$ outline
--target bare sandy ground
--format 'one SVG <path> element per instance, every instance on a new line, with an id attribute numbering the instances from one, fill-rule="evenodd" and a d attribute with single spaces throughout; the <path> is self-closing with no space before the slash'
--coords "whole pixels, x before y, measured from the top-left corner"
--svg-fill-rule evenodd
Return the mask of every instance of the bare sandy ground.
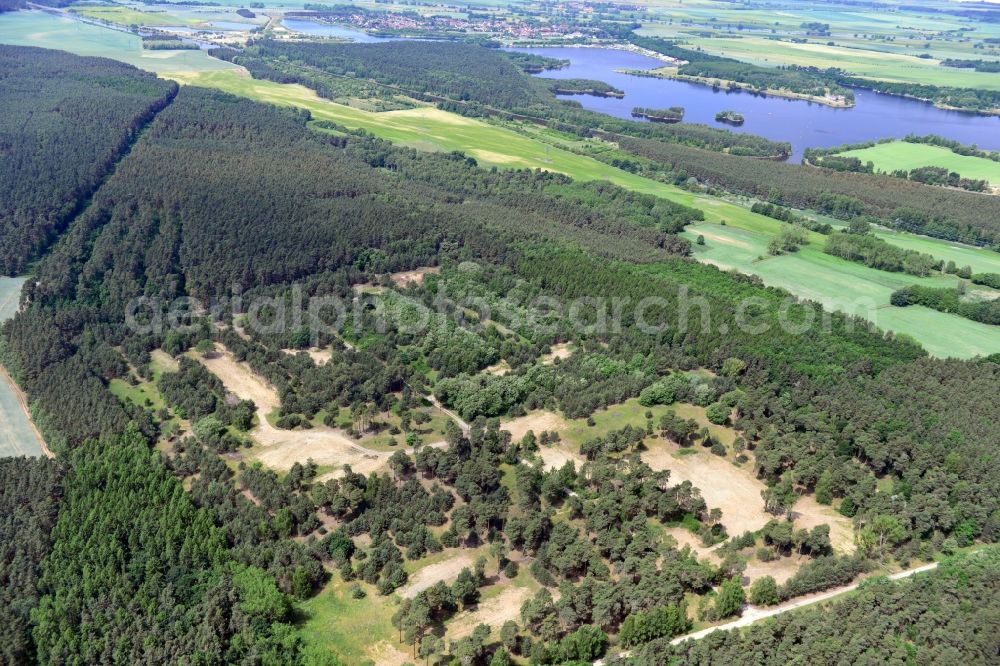
<path id="1" fill-rule="evenodd" d="M 573 462 L 577 472 L 585 462 L 584 458 L 567 450 L 563 446 L 553 447 L 544 446 L 539 448 L 538 454 L 542 459 L 544 465 L 544 469 L 560 469 L 568 462 Z"/>
<path id="2" fill-rule="evenodd" d="M 429 274 L 435 274 L 440 272 L 440 267 L 423 267 L 413 270 L 394 273 L 390 275 L 390 278 L 397 287 L 405 287 L 411 282 L 418 285 L 422 284 L 425 276 Z"/>
<path id="3" fill-rule="evenodd" d="M 721 457 L 702 452 L 681 456 L 673 455 L 680 449 L 675 443 L 660 440 L 649 444 L 649 449 L 642 453 L 642 459 L 655 470 L 670 470 L 671 485 L 688 480 L 699 489 L 709 508 L 718 508 L 722 510 L 722 522 L 730 535 L 737 535 L 747 531 L 757 531 L 773 517 L 765 512 L 761 492 L 765 487 L 763 483 L 756 479 L 745 469 L 740 469 Z"/>
<path id="4" fill-rule="evenodd" d="M 700 539 L 688 530 L 680 527 L 666 529 L 666 533 L 672 537 L 677 543 L 677 548 L 682 548 L 687 545 L 695 555 L 700 559 L 706 558 L 715 563 L 721 561 L 713 548 L 703 546 Z"/>
<path id="5" fill-rule="evenodd" d="M 296 462 L 303 463 L 310 459 L 319 465 L 350 465 L 354 471 L 366 474 L 382 467 L 390 457 L 389 453 L 372 451 L 355 443 L 339 430 L 319 425 L 309 430 L 290 431 L 276 428 L 268 422 L 267 415 L 277 409 L 280 403 L 276 390 L 257 375 L 244 363 L 237 362 L 227 350 L 211 358 L 198 358 L 202 363 L 221 380 L 227 390 L 241 398 L 253 400 L 257 408 L 258 425 L 249 433 L 263 448 L 255 457 L 269 467 L 282 470 L 288 469 Z"/>
<path id="6" fill-rule="evenodd" d="M 321 366 L 328 362 L 332 355 L 332 350 L 328 348 L 322 349 L 314 348 L 310 348 L 306 350 L 292 349 L 282 349 L 282 352 L 293 356 L 303 351 L 305 351 L 312 359 L 317 366 Z"/>
<path id="7" fill-rule="evenodd" d="M 493 365 L 486 367 L 484 371 L 495 376 L 502 376 L 508 374 L 511 370 L 511 366 L 504 360 L 503 360 Z"/>
<path id="8" fill-rule="evenodd" d="M 475 560 L 471 552 L 458 552 L 443 561 L 428 565 L 409 577 L 408 584 L 400 590 L 400 595 L 404 598 L 413 598 L 420 592 L 431 587 L 440 581 L 450 583 L 455 580 L 464 568 L 473 568 Z"/>
<path id="9" fill-rule="evenodd" d="M 750 584 L 757 579 L 764 576 L 772 576 L 779 585 L 782 584 L 792 577 L 797 571 L 802 562 L 794 555 L 790 557 L 784 557 L 771 562 L 763 562 L 756 560 L 752 560 L 748 563 L 743 575 L 744 582 Z"/>
<path id="10" fill-rule="evenodd" d="M 572 354 L 571 345 L 568 343 L 561 343 L 551 346 L 550 353 L 542 356 L 541 361 L 542 365 L 550 365 L 554 363 L 556 358 L 563 359 L 567 358 Z"/>
<path id="11" fill-rule="evenodd" d="M 703 451 L 683 456 L 674 455 L 681 448 L 672 442 L 656 441 L 649 444 L 649 450 L 642 454 L 642 459 L 654 469 L 670 469 L 672 485 L 687 480 L 700 490 L 709 508 L 720 508 L 723 514 L 721 521 L 730 535 L 738 535 L 746 531 L 756 531 L 776 516 L 766 513 L 761 493 L 767 486 L 754 476 L 752 463 L 738 468 L 725 459 Z M 793 518 L 795 527 L 808 529 L 824 523 L 830 526 L 831 543 L 839 553 L 853 553 L 855 548 L 852 522 L 829 507 L 818 504 L 812 496 L 801 496 L 794 506 Z"/>
<path id="12" fill-rule="evenodd" d="M 527 588 L 519 587 L 509 587 L 496 596 L 480 604 L 476 608 L 469 611 L 464 611 L 455 616 L 453 620 L 446 625 L 449 639 L 456 640 L 469 635 L 480 624 L 488 624 L 496 631 L 508 620 L 519 621 L 521 604 L 531 596 L 531 592 Z"/>
<path id="13" fill-rule="evenodd" d="M 387 641 L 382 641 L 369 647 L 366 653 L 376 666 L 402 666 L 408 663 L 414 663 L 414 659 L 411 655 L 404 652 Z"/>
<path id="14" fill-rule="evenodd" d="M 793 519 L 796 527 L 810 529 L 815 526 L 825 523 L 830 526 L 830 539 L 835 550 L 842 553 L 850 554 L 855 552 L 856 548 L 854 537 L 853 524 L 851 520 L 835 511 L 832 507 L 819 504 L 811 494 L 800 497 L 793 508 Z"/>
<path id="15" fill-rule="evenodd" d="M 502 424 L 500 428 L 511 433 L 512 440 L 517 443 L 529 430 L 534 432 L 537 437 L 544 431 L 563 431 L 567 426 L 565 419 L 556 413 L 545 410 L 533 412 L 525 416 L 519 417 Z"/>

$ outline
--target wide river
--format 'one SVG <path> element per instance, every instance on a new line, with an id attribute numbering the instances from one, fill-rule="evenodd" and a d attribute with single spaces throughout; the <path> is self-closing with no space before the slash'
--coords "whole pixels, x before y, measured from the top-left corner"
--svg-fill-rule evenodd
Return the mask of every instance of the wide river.
<path id="1" fill-rule="evenodd" d="M 805 148 L 834 146 L 883 138 L 933 134 L 988 149 L 1000 149 L 1000 117 L 941 110 L 928 103 L 860 89 L 856 89 L 856 106 L 849 109 L 837 109 L 812 102 L 739 92 L 715 91 L 712 87 L 693 83 L 623 74 L 616 70 L 640 70 L 663 66 L 658 59 L 619 49 L 561 47 L 521 49 L 517 50 L 571 61 L 570 66 L 537 75 L 548 78 L 585 78 L 601 80 L 625 92 L 625 98 L 612 98 L 583 95 L 564 96 L 579 102 L 588 109 L 630 119 L 633 107 L 662 108 L 681 105 L 686 111 L 684 121 L 712 125 L 755 134 L 779 141 L 787 141 L 793 145 L 792 160 L 799 161 Z M 735 110 L 745 117 L 744 125 L 734 128 L 715 121 L 715 115 L 722 110 Z"/>

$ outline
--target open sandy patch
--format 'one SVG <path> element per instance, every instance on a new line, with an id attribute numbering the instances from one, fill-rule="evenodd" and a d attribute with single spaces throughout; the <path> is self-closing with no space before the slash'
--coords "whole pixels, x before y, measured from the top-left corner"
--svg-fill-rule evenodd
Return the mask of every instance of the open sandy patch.
<path id="1" fill-rule="evenodd" d="M 329 348 L 324 348 L 322 349 L 313 347 L 305 350 L 295 349 L 282 349 L 282 352 L 294 356 L 302 352 L 306 352 L 317 366 L 321 366 L 329 362 L 332 356 L 332 350 Z"/>
<path id="2" fill-rule="evenodd" d="M 393 273 L 389 277 L 395 285 L 400 288 L 405 287 L 412 282 L 418 285 L 422 284 L 425 276 L 429 274 L 433 274 L 440 273 L 440 267 L 423 267 L 412 270 Z"/>
<path id="3" fill-rule="evenodd" d="M 409 577 L 407 585 L 399 591 L 402 598 L 413 598 L 420 592 L 431 587 L 440 581 L 450 583 L 456 580 L 463 568 L 472 568 L 475 564 L 473 556 L 470 552 L 459 552 L 447 559 L 424 567 Z"/>
<path id="4" fill-rule="evenodd" d="M 554 363 L 557 358 L 561 360 L 569 357 L 572 353 L 572 351 L 570 343 L 559 343 L 550 347 L 550 353 L 543 355 L 540 362 L 544 365 L 550 365 Z"/>
<path id="5" fill-rule="evenodd" d="M 773 516 L 765 512 L 761 492 L 766 486 L 744 469 L 738 468 L 723 458 L 707 453 L 700 452 L 684 455 L 676 455 L 680 448 L 674 443 L 661 440 L 651 442 L 647 440 L 649 449 L 641 454 L 642 459 L 654 470 L 669 470 L 672 485 L 688 480 L 699 489 L 709 508 L 719 508 L 723 512 L 721 521 L 730 535 L 739 535 L 746 531 L 756 531 L 765 525 Z"/>
<path id="6" fill-rule="evenodd" d="M 389 453 L 372 451 L 357 444 L 339 430 L 323 426 L 317 426 L 311 429 L 294 431 L 278 429 L 268 422 L 267 415 L 279 407 L 280 400 L 276 390 L 244 363 L 236 361 L 230 351 L 226 350 L 212 358 L 198 358 L 202 363 L 221 380 L 227 390 L 242 399 L 254 400 L 257 410 L 258 424 L 250 433 L 251 437 L 264 448 L 253 456 L 269 467 L 281 470 L 289 469 L 296 462 L 303 463 L 310 459 L 319 465 L 351 466 L 354 471 L 366 474 L 382 467 L 388 459 Z"/>
<path id="7" fill-rule="evenodd" d="M 511 433 L 512 439 L 515 443 L 523 438 L 528 431 L 532 431 L 537 437 L 544 431 L 563 431 L 567 426 L 566 421 L 559 415 L 553 412 L 543 410 L 534 412 L 501 424 L 500 428 Z"/>
<path id="8" fill-rule="evenodd" d="M 572 462 L 578 472 L 585 462 L 584 458 L 578 454 L 573 453 L 560 446 L 553 447 L 549 446 L 541 446 L 537 452 L 543 462 L 543 466 L 545 470 L 556 469 L 561 469 L 568 462 Z"/>
<path id="9" fill-rule="evenodd" d="M 453 620 L 446 625 L 449 639 L 456 640 L 470 635 L 478 624 L 486 624 L 497 630 L 508 620 L 519 620 L 521 605 L 531 596 L 531 592 L 526 588 L 520 587 L 509 587 L 496 596 L 480 604 L 476 608 L 469 611 L 464 611 L 455 616 Z"/>
<path id="10" fill-rule="evenodd" d="M 768 562 L 763 562 L 756 560 L 749 561 L 743 575 L 744 583 L 749 584 L 764 576 L 772 576 L 779 585 L 784 583 L 796 573 L 800 565 L 804 560 L 799 560 L 795 555 Z"/>
<path id="11" fill-rule="evenodd" d="M 686 546 L 700 559 L 706 558 L 715 563 L 721 561 L 713 547 L 706 547 L 702 545 L 700 538 L 695 535 L 687 529 L 680 527 L 668 528 L 664 531 L 675 540 L 677 544 L 677 548 L 680 549 Z"/>
<path id="12" fill-rule="evenodd" d="M 402 666 L 408 663 L 413 663 L 414 659 L 409 655 L 387 641 L 382 641 L 369 647 L 366 653 L 376 666 Z"/>
<path id="13" fill-rule="evenodd" d="M 797 528 L 810 529 L 824 523 L 830 526 L 830 539 L 835 550 L 840 553 L 849 554 L 855 553 L 856 547 L 852 520 L 835 511 L 832 507 L 819 504 L 812 495 L 804 495 L 799 498 L 793 508 L 793 521 Z"/>

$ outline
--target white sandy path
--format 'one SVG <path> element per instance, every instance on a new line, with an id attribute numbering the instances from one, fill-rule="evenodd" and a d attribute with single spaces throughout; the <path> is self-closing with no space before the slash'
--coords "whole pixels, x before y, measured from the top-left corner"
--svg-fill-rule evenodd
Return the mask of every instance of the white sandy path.
<path id="1" fill-rule="evenodd" d="M 281 404 L 276 391 L 245 364 L 239 362 L 226 350 L 212 358 L 198 358 L 202 363 L 221 380 L 227 390 L 243 399 L 253 400 L 257 408 L 258 424 L 249 434 L 264 448 L 256 458 L 269 467 L 276 469 L 288 469 L 296 462 L 303 463 L 311 458 L 317 465 L 350 465 L 354 471 L 366 474 L 383 466 L 391 454 L 369 450 L 355 443 L 338 430 L 320 425 L 309 430 L 292 431 L 279 429 L 268 423 L 267 416 Z"/>
<path id="2" fill-rule="evenodd" d="M 748 605 L 739 619 L 725 624 L 695 632 L 673 639 L 670 643 L 675 645 L 690 639 L 699 639 L 715 631 L 734 629 L 744 627 L 766 618 L 830 599 L 855 589 L 859 586 L 859 582 L 799 598 L 771 608 L 760 608 Z M 934 562 L 888 576 L 892 580 L 899 580 L 937 568 L 938 564 Z"/>

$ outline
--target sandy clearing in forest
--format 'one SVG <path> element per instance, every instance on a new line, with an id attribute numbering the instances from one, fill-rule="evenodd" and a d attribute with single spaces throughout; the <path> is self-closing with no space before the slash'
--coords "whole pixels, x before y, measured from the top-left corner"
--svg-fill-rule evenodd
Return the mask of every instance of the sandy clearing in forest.
<path id="1" fill-rule="evenodd" d="M 179 362 L 161 349 L 155 349 L 150 354 L 152 362 L 167 371 L 171 372 L 175 372 L 179 370 Z"/>
<path id="2" fill-rule="evenodd" d="M 196 357 L 204 366 L 221 380 L 226 390 L 236 395 L 242 399 L 252 400 L 255 404 L 262 424 L 266 423 L 266 415 L 279 407 L 280 401 L 277 391 L 245 364 L 236 360 L 230 352 L 226 351 L 217 352 L 210 358 L 200 356 Z"/>
<path id="3" fill-rule="evenodd" d="M 520 620 L 520 606 L 531 596 L 531 592 L 526 588 L 520 587 L 509 587 L 496 596 L 480 604 L 474 609 L 470 611 L 464 611 L 455 616 L 446 626 L 449 639 L 456 640 L 469 635 L 480 624 L 486 624 L 498 631 L 507 620 Z"/>
<path id="4" fill-rule="evenodd" d="M 699 559 L 706 558 L 717 564 L 720 559 L 713 547 L 706 547 L 702 545 L 700 538 L 685 528 L 679 527 L 675 528 L 668 528 L 664 531 L 673 538 L 677 543 L 678 550 L 687 545 L 691 550 Z"/>
<path id="5" fill-rule="evenodd" d="M 586 460 L 582 456 L 573 453 L 559 446 L 555 447 L 541 446 L 537 454 L 542 458 L 544 469 L 560 469 L 568 462 L 573 462 L 578 472 Z"/>
<path id="6" fill-rule="evenodd" d="M 566 429 L 567 425 L 565 419 L 556 413 L 542 410 L 534 412 L 501 424 L 500 428 L 511 433 L 512 441 L 519 442 L 530 429 L 538 437 L 544 431 L 561 431 Z"/>
<path id="7" fill-rule="evenodd" d="M 836 512 L 832 507 L 819 504 L 812 495 L 802 495 L 796 502 L 793 508 L 794 525 L 798 528 L 810 529 L 824 523 L 830 526 L 830 539 L 835 550 L 841 553 L 852 554 L 856 549 L 854 538 L 853 522 L 848 518 Z"/>
<path id="8" fill-rule="evenodd" d="M 557 358 L 561 360 L 569 357 L 572 353 L 572 351 L 570 343 L 559 343 L 550 347 L 550 353 L 543 355 L 540 362 L 544 365 L 550 365 L 554 363 Z"/>
<path id="9" fill-rule="evenodd" d="M 670 470 L 670 482 L 674 485 L 688 480 L 699 489 L 709 508 L 718 508 L 722 510 L 722 523 L 730 535 L 738 535 L 746 531 L 756 531 L 774 517 L 765 512 L 761 492 L 766 486 L 742 469 L 736 467 L 727 460 L 709 453 L 698 452 L 686 455 L 673 455 L 680 450 L 675 443 L 664 441 L 649 442 L 649 449 L 641 454 L 642 459 L 655 470 Z"/>
<path id="10" fill-rule="evenodd" d="M 289 469 L 296 462 L 304 463 L 311 458 L 317 465 L 350 465 L 354 471 L 366 474 L 382 467 L 390 457 L 389 453 L 372 451 L 355 443 L 339 430 L 323 426 L 317 426 L 308 430 L 284 430 L 276 428 L 268 422 L 267 415 L 279 407 L 280 400 L 275 389 L 243 363 L 236 361 L 229 351 L 225 350 L 211 358 L 197 358 L 220 379 L 227 390 L 241 398 L 253 400 L 257 408 L 258 425 L 249 433 L 264 449 L 256 453 L 256 458 L 269 467 L 281 470 Z"/>
<path id="11" fill-rule="evenodd" d="M 405 287 L 411 282 L 418 285 L 422 284 L 425 276 L 429 274 L 435 274 L 440 273 L 440 267 L 422 267 L 413 270 L 397 272 L 390 275 L 390 278 L 395 285 L 400 288 Z"/>
<path id="12" fill-rule="evenodd" d="M 456 579 L 464 568 L 472 568 L 475 564 L 472 554 L 465 552 L 459 552 L 445 560 L 428 565 L 424 567 L 409 577 L 407 585 L 399 591 L 402 598 L 413 598 L 420 592 L 431 587 L 441 580 L 449 584 Z"/>
<path id="13" fill-rule="evenodd" d="M 484 371 L 489 374 L 496 376 L 503 376 L 509 373 L 512 369 L 505 359 L 493 365 L 486 367 Z"/>
<path id="14" fill-rule="evenodd" d="M 382 641 L 371 646 L 367 649 L 366 654 L 374 663 L 377 666 L 402 666 L 407 663 L 413 663 L 414 659 L 409 655 L 387 641 Z"/>
<path id="15" fill-rule="evenodd" d="M 332 356 L 332 350 L 329 348 L 318 349 L 320 348 L 310 348 L 305 350 L 295 349 L 282 349 L 281 351 L 289 355 L 294 356 L 302 352 L 306 352 L 317 366 L 321 366 L 328 362 Z"/>
<path id="16" fill-rule="evenodd" d="M 749 561 L 743 575 L 744 583 L 750 584 L 757 579 L 766 576 L 772 576 L 779 585 L 784 583 L 794 575 L 805 560 L 800 560 L 795 556 L 783 557 L 770 562 L 763 562 L 756 560 Z"/>

